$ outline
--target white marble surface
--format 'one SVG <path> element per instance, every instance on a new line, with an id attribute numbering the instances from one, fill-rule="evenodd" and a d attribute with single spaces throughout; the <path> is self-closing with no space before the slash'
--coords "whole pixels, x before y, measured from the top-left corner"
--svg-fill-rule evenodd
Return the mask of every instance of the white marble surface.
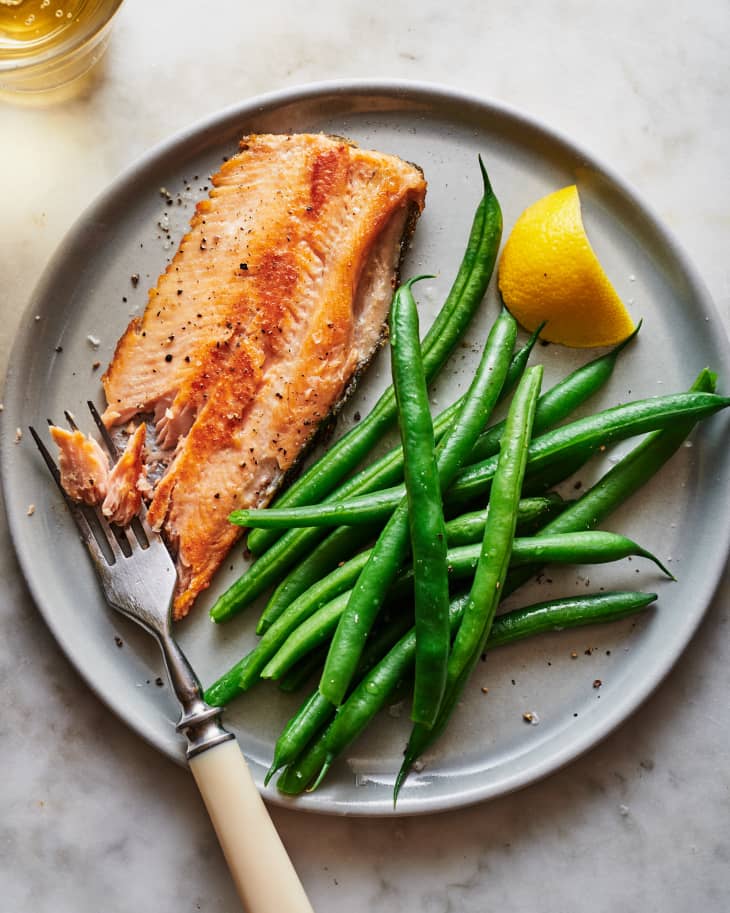
<path id="1" fill-rule="evenodd" d="M 726 322 L 730 322 L 729 215 L 730 119 L 727 100 L 730 7 L 712 0 L 605 4 L 527 0 L 521 5 L 395 0 L 381 10 L 349 0 L 313 0 L 306 4 L 126 0 L 97 85 L 86 97 L 51 109 L 22 109 L 0 103 L 0 277 L 0 365 L 3 372 L 20 314 L 41 271 L 65 231 L 87 203 L 142 151 L 200 117 L 256 93 L 326 78 L 388 76 L 439 82 L 514 104 L 568 134 L 611 164 L 640 190 L 698 265 Z M 609 738 L 567 769 L 519 793 L 463 810 L 423 818 L 378 820 L 319 817 L 273 808 L 273 815 L 318 911 L 363 911 L 607 913 L 617 910 L 720 913 L 728 909 L 730 845 L 729 703 L 727 699 L 729 588 L 726 578 L 699 632 L 674 671 L 639 712 Z M 128 910 L 228 913 L 239 909 L 224 863 L 190 777 L 123 727 L 83 685 L 46 630 L 23 585 L 3 522 L 1 546 L 0 678 L 3 692 L 0 731 L 0 913 L 121 913 Z"/>

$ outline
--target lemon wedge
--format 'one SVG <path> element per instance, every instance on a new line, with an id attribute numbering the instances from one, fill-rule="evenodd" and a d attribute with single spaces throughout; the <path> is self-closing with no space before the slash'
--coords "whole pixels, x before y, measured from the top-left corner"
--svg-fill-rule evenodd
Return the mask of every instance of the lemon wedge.
<path id="1" fill-rule="evenodd" d="M 525 329 L 532 331 L 546 320 L 547 324 L 540 335 L 544 339 L 571 347 L 584 348 L 614 345 L 626 339 L 634 330 L 634 322 L 609 280 L 591 246 L 583 224 L 577 187 L 572 185 L 547 195 L 527 208 L 517 220 L 504 247 L 499 263 L 498 280 L 504 304 Z"/>

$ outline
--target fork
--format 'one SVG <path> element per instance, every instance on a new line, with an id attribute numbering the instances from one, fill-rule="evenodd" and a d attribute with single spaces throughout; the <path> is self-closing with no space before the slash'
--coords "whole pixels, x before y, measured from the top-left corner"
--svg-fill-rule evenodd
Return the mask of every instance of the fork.
<path id="1" fill-rule="evenodd" d="M 240 898 L 248 913 L 314 913 L 309 901 L 254 782 L 234 734 L 222 727 L 220 708 L 209 706 L 202 697 L 202 688 L 190 664 L 172 634 L 171 609 L 177 578 L 176 566 L 161 537 L 148 526 L 144 506 L 129 527 L 112 526 L 99 508 L 90 508 L 73 501 L 63 489 L 59 467 L 36 431 L 32 426 L 30 432 L 66 502 L 93 561 L 108 604 L 137 623 L 156 639 L 161 649 L 170 684 L 181 705 L 181 715 L 176 728 L 187 738 L 186 757 L 216 832 Z M 92 401 L 88 404 L 103 443 L 113 460 L 119 454 Z M 64 413 L 72 430 L 78 430 L 72 415 Z"/>

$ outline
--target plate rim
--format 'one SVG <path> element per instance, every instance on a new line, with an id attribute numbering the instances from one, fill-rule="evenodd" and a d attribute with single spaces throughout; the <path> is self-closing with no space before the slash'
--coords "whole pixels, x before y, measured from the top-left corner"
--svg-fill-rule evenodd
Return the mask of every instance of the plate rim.
<path id="1" fill-rule="evenodd" d="M 693 299 L 700 302 L 726 336 L 725 324 L 696 266 L 674 236 L 635 187 L 606 163 L 558 129 L 508 104 L 443 84 L 424 81 L 380 78 L 322 80 L 268 92 L 224 107 L 175 132 L 132 161 L 97 194 L 72 223 L 49 260 L 27 301 L 10 353 L 4 387 L 7 412 L 0 441 L 3 493 L 9 532 L 24 580 L 38 611 L 68 660 L 100 700 L 140 737 L 178 763 L 184 764 L 182 753 L 171 753 L 161 741 L 158 731 L 123 705 L 119 706 L 77 659 L 64 630 L 40 595 L 32 561 L 21 546 L 20 517 L 12 513 L 8 471 L 13 445 L 6 425 L 21 392 L 14 379 L 27 355 L 27 344 L 32 332 L 33 303 L 44 297 L 53 276 L 95 215 L 111 205 L 129 184 L 139 180 L 179 146 L 230 125 L 235 120 L 248 119 L 283 106 L 312 101 L 325 96 L 391 96 L 404 102 L 453 103 L 461 111 L 465 106 L 505 118 L 551 139 L 604 177 L 628 199 L 680 267 Z M 730 544 L 730 525 L 712 571 L 705 579 L 703 603 L 687 627 L 687 634 L 678 649 L 663 656 L 661 663 L 631 691 L 615 698 L 603 718 L 594 722 L 566 748 L 529 766 L 526 770 L 502 777 L 497 783 L 430 798 L 422 793 L 401 803 L 395 811 L 388 802 L 317 801 L 307 802 L 282 796 L 274 787 L 260 788 L 268 802 L 299 811 L 379 817 L 415 815 L 451 810 L 502 796 L 545 778 L 593 748 L 636 712 L 664 679 L 688 645 L 704 617 L 723 576 Z M 730 356 L 726 345 L 723 362 L 716 367 L 730 376 Z"/>

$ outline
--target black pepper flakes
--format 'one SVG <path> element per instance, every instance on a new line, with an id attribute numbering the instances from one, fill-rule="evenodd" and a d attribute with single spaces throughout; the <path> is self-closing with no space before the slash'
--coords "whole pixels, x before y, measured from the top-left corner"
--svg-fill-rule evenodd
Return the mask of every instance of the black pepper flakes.
<path id="1" fill-rule="evenodd" d="M 173 357 L 171 353 L 168 353 L 167 355 L 166 353 L 165 360 L 168 364 L 169 363 L 173 360 Z"/>

